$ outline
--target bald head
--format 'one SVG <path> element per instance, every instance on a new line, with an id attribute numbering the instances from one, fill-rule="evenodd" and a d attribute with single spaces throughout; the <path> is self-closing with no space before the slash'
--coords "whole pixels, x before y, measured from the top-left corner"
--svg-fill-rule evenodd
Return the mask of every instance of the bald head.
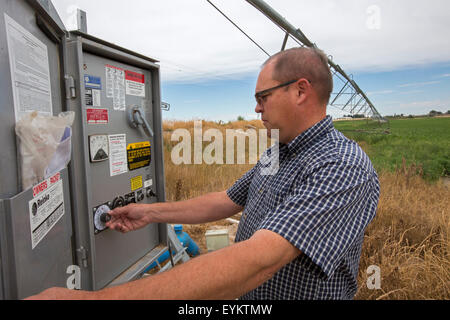
<path id="1" fill-rule="evenodd" d="M 270 63 L 274 64 L 272 77 L 273 79 L 282 83 L 293 80 L 304 78 L 310 81 L 316 93 L 321 104 L 327 105 L 329 101 L 331 93 L 333 89 L 333 81 L 330 69 L 328 63 L 328 58 L 322 50 L 315 48 L 304 48 L 292 48 L 278 53 L 270 57 L 263 65 L 263 67 Z"/>

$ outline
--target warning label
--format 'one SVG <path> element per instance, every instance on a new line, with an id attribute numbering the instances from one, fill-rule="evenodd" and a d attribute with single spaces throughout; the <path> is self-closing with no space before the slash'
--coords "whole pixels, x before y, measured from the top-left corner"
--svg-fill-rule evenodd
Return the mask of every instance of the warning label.
<path id="1" fill-rule="evenodd" d="M 29 208 L 31 232 L 32 250 L 36 247 L 61 218 L 64 214 L 64 201 L 62 181 L 59 172 L 56 175 L 42 182 L 33 188 L 33 192 L 34 198 L 29 203 Z"/>
<path id="2" fill-rule="evenodd" d="M 129 172 L 143 167 L 149 166 L 151 162 L 151 146 L 149 140 L 144 142 L 129 144 L 127 147 L 127 154 L 128 166 Z"/>
<path id="3" fill-rule="evenodd" d="M 137 73 L 132 71 L 127 70 L 125 71 L 126 89 L 126 94 L 129 95 L 137 96 L 141 97 L 145 97 L 145 81 L 144 74 Z"/>
<path id="4" fill-rule="evenodd" d="M 109 121 L 108 113 L 108 109 L 104 109 L 88 108 L 87 110 L 86 108 L 87 118 L 87 123 L 90 124 L 107 124 Z"/>
<path id="5" fill-rule="evenodd" d="M 135 177 L 130 180 L 131 184 L 131 190 L 134 191 L 143 187 L 143 181 L 142 176 L 138 176 L 136 177 Z"/>

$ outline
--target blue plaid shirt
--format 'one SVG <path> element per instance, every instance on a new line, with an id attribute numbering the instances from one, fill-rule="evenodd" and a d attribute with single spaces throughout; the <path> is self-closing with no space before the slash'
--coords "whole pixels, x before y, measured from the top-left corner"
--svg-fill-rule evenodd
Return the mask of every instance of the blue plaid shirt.
<path id="1" fill-rule="evenodd" d="M 328 116 L 287 144 L 279 144 L 279 170 L 273 175 L 262 174 L 263 165 L 261 160 L 226 192 L 237 205 L 245 206 L 236 236 L 236 242 L 248 239 L 258 230 L 263 229 L 272 231 L 283 237 L 302 252 L 295 260 L 281 268 L 272 278 L 255 289 L 243 295 L 240 299 L 353 299 L 357 289 L 357 278 L 362 245 L 365 229 L 375 215 L 379 197 L 379 184 L 377 175 L 368 157 L 359 146 L 334 128 L 331 117 Z M 273 146 L 266 151 L 266 155 L 273 152 Z"/>

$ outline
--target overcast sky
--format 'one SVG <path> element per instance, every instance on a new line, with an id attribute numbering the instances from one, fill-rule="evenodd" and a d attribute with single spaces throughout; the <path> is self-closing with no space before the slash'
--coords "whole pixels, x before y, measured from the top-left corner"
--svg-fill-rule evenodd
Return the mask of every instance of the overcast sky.
<path id="1" fill-rule="evenodd" d="M 172 104 L 179 118 L 220 117 L 252 114 L 254 106 L 251 97 L 259 67 L 268 57 L 213 8 L 206 0 L 128 0 L 52 0 L 67 28 L 76 29 L 76 7 L 87 12 L 88 33 L 158 60 L 161 64 L 161 75 L 163 83 L 163 98 Z M 329 55 L 349 74 L 353 74 L 360 87 L 376 100 L 381 102 L 378 107 L 383 114 L 403 113 L 410 105 L 416 114 L 435 105 L 446 110 L 450 109 L 450 96 L 448 91 L 450 81 L 450 0 L 419 1 L 415 0 L 265 0 L 269 4 L 292 24 L 301 29 L 306 36 Z M 213 0 L 214 4 L 222 10 L 269 53 L 273 54 L 279 51 L 284 37 L 283 33 L 258 11 L 244 0 Z M 423 87 L 429 91 L 438 90 L 431 96 L 420 95 L 418 91 L 424 92 Z M 217 111 L 226 107 L 233 115 Z M 288 47 L 296 46 L 296 42 L 290 41 Z M 394 95 L 400 92 L 408 99 Z M 216 97 L 213 92 L 221 90 Z M 178 118 L 174 113 L 168 117 Z M 234 106 L 226 106 L 234 101 Z"/>

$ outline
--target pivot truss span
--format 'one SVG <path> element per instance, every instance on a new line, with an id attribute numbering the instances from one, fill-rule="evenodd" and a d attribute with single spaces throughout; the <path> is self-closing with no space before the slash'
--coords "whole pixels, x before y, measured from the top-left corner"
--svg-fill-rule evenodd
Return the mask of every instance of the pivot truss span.
<path id="1" fill-rule="evenodd" d="M 352 76 L 347 75 L 345 71 L 329 57 L 328 62 L 333 75 L 334 87 L 339 90 L 332 94 L 329 105 L 339 109 L 350 114 L 363 114 L 376 120 L 385 120 L 378 111 L 366 95 L 352 78 Z M 303 33 L 299 28 L 296 28 L 285 19 L 265 2 L 262 0 L 245 0 L 261 12 L 283 31 L 285 35 L 281 50 L 285 49 L 288 38 L 292 39 L 303 47 L 317 47 Z M 209 0 L 207 1 L 265 53 L 269 55 L 268 53 L 240 28 Z"/>

